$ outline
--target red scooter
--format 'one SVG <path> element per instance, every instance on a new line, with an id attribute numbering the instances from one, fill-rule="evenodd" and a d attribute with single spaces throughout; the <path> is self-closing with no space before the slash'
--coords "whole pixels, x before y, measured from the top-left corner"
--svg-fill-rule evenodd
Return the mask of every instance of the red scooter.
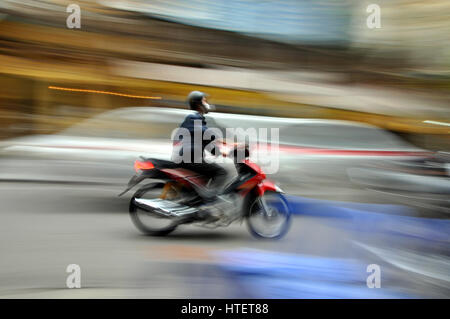
<path id="1" fill-rule="evenodd" d="M 211 228 L 228 226 L 233 222 L 246 220 L 250 232 L 255 236 L 261 238 L 279 238 L 286 234 L 289 228 L 291 219 L 290 209 L 281 189 L 271 181 L 267 179 L 265 174 L 259 166 L 248 159 L 249 155 L 249 149 L 246 146 L 241 160 L 234 161 L 237 172 L 237 176 L 223 189 L 212 205 L 206 200 L 207 186 L 207 180 L 197 173 L 181 168 L 174 162 L 151 158 L 143 158 L 136 160 L 134 167 L 137 173 L 129 181 L 127 189 L 118 196 L 123 195 L 136 185 L 147 179 L 152 179 L 156 181 L 144 185 L 135 192 L 130 201 L 129 210 L 132 221 L 139 230 L 147 235 L 160 236 L 169 234 L 182 224 L 193 224 Z M 222 155 L 236 159 L 240 146 L 233 144 L 231 152 Z"/>

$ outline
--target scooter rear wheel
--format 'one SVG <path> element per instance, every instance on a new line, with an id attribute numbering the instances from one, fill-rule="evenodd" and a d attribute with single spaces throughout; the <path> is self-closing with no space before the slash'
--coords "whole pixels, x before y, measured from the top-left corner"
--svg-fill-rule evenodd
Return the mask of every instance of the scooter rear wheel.
<path id="1" fill-rule="evenodd" d="M 146 211 L 136 206 L 134 199 L 136 198 L 155 199 L 159 197 L 165 184 L 163 183 L 153 183 L 145 185 L 135 192 L 130 201 L 129 210 L 131 219 L 135 226 L 144 234 L 154 236 L 165 236 L 175 230 L 178 224 L 173 220 L 169 218 L 159 216 L 158 214 Z"/>

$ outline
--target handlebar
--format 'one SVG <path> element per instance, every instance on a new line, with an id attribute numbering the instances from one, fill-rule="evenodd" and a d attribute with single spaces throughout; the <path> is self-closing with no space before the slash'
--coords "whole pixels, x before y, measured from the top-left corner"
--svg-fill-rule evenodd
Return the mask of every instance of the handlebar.
<path id="1" fill-rule="evenodd" d="M 222 141 L 217 141 L 222 156 L 226 157 L 230 157 L 234 159 L 240 157 L 243 159 L 247 158 L 250 156 L 249 145 L 248 145 L 244 143 L 232 143 L 221 140 Z M 239 153 L 242 152 L 244 153 Z"/>

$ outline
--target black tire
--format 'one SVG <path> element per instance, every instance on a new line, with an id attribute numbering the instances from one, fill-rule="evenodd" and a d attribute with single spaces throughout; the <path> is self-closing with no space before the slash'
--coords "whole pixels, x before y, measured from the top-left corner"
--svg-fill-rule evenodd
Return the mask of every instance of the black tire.
<path id="1" fill-rule="evenodd" d="M 268 191 L 262 196 L 271 195 L 275 195 L 279 199 L 280 203 L 283 207 L 283 211 L 278 210 L 277 215 L 282 219 L 282 223 L 278 230 L 275 234 L 267 235 L 263 234 L 257 229 L 253 223 L 251 218 L 258 213 L 258 202 L 259 196 L 254 196 L 249 204 L 248 209 L 249 209 L 247 217 L 247 225 L 250 232 L 254 237 L 268 239 L 278 239 L 284 236 L 288 231 L 290 227 L 291 221 L 291 214 L 288 203 L 284 196 L 280 193 Z"/>
<path id="2" fill-rule="evenodd" d="M 163 236 L 167 235 L 176 229 L 176 227 L 179 225 L 174 222 L 165 227 L 159 228 L 151 228 L 141 220 L 140 213 L 141 212 L 148 215 L 152 214 L 145 212 L 139 208 L 134 204 L 134 199 L 143 197 L 147 193 L 150 191 L 161 189 L 164 187 L 165 183 L 153 183 L 145 185 L 136 191 L 130 201 L 129 210 L 130 216 L 132 221 L 137 228 L 143 233 L 147 235 L 154 236 Z"/>

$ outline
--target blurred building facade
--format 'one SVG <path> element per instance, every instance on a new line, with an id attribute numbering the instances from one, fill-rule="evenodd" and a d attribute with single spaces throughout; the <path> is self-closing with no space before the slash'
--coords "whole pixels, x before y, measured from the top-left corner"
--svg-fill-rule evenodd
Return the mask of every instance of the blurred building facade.
<path id="1" fill-rule="evenodd" d="M 211 92 L 215 102 L 222 111 L 270 115 L 348 119 L 368 122 L 395 131 L 410 134 L 431 134 L 445 138 L 449 128 L 422 123 L 424 119 L 449 120 L 449 49 L 448 39 L 450 3 L 444 0 L 414 1 L 410 0 L 380 1 L 382 25 L 381 29 L 368 29 L 366 23 L 368 1 L 288 1 L 186 1 L 182 0 L 162 1 L 7 1 L 0 4 L 0 120 L 2 124 L 1 137 L 35 133 L 51 133 L 105 109 L 141 105 L 183 107 L 184 96 L 193 88 L 203 88 Z M 81 29 L 68 29 L 66 7 L 73 2 L 81 7 Z M 187 81 L 168 77 L 170 69 L 159 71 L 161 76 L 151 72 L 152 65 L 187 67 L 180 73 L 192 74 Z M 139 99 L 111 94 L 53 90 L 50 86 L 143 96 L 154 96 L 162 99 Z M 118 69 L 117 65 L 129 65 L 129 62 L 147 64 L 149 76 L 137 76 L 128 69 Z M 399 106 L 382 101 L 384 89 L 391 89 Z M 257 72 L 244 79 L 253 85 L 236 86 L 234 79 L 246 72 Z M 204 70 L 216 71 L 211 81 L 217 85 L 208 85 L 208 77 L 197 80 Z"/>

